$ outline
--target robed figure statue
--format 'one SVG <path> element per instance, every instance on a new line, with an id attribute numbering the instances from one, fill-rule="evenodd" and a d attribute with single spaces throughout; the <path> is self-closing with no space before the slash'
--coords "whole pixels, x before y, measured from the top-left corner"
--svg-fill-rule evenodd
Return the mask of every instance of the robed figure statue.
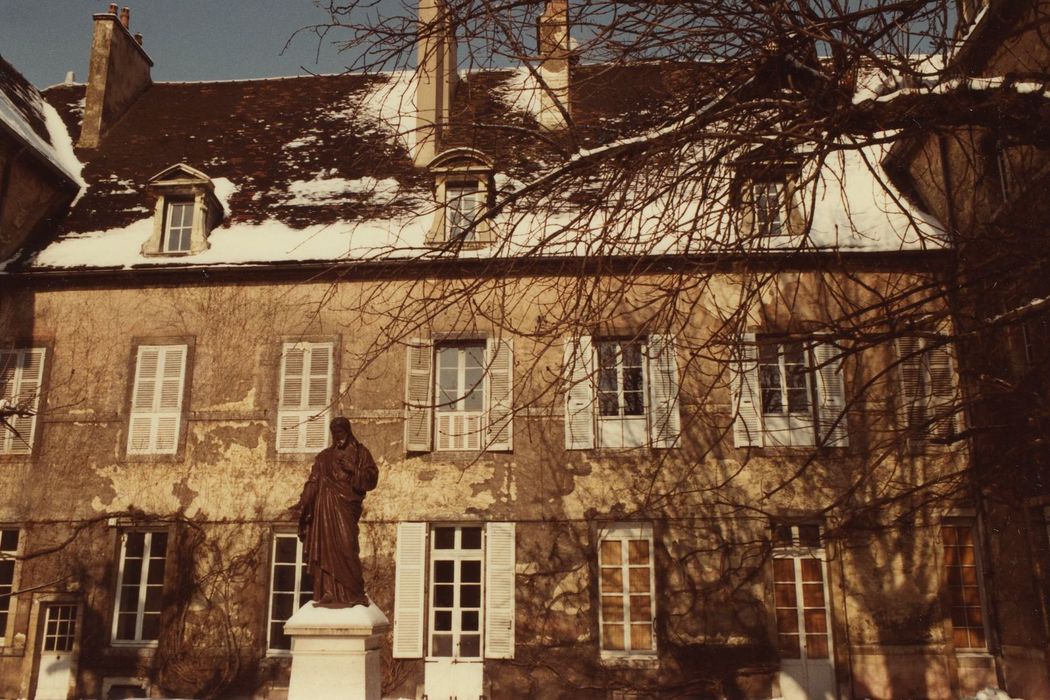
<path id="1" fill-rule="evenodd" d="M 378 478 L 378 469 L 368 449 L 354 438 L 348 418 L 338 417 L 331 422 L 332 445 L 318 453 L 297 507 L 299 511 L 299 537 L 303 544 L 313 582 L 315 605 L 326 607 L 349 607 L 369 604 L 364 587 L 358 540 L 358 524 L 366 492 L 375 488 Z"/>

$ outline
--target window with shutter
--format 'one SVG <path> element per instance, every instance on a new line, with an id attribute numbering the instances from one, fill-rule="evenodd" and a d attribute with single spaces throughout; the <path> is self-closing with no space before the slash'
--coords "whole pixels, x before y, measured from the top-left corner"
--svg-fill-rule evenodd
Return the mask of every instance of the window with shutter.
<path id="1" fill-rule="evenodd" d="M 333 373 L 333 343 L 298 342 L 284 344 L 282 348 L 280 386 L 277 426 L 277 450 L 285 453 L 316 452 L 327 445 L 327 427 L 332 397 Z"/>
<path id="2" fill-rule="evenodd" d="M 0 350 L 0 403 L 18 409 L 18 413 L 7 419 L 13 430 L 7 429 L 0 430 L 0 454 L 30 454 L 34 444 L 46 352 L 46 348 L 23 348 L 25 349 Z"/>
<path id="3" fill-rule="evenodd" d="M 926 447 L 930 439 L 945 441 L 957 432 L 956 417 L 958 406 L 952 356 L 949 345 L 942 343 L 931 343 L 928 339 L 915 336 L 903 336 L 895 340 L 901 393 L 901 417 L 905 427 L 908 446 L 911 451 L 920 452 Z"/>
<path id="4" fill-rule="evenodd" d="M 167 532 L 151 532 L 133 531 L 122 533 L 116 597 L 112 631 L 112 639 L 115 644 L 155 644 L 159 637 L 166 563 L 167 541 Z"/>
<path id="5" fill-rule="evenodd" d="M 187 354 L 187 345 L 147 346 L 139 346 L 137 351 L 128 434 L 127 454 L 174 454 L 177 450 L 181 425 L 181 415 Z"/>
<path id="6" fill-rule="evenodd" d="M 967 523 L 944 524 L 941 529 L 941 537 L 944 553 L 944 570 L 952 631 L 952 638 L 955 648 L 967 650 L 985 650 L 987 646 L 979 556 L 976 538 L 976 527 Z"/>
<path id="7" fill-rule="evenodd" d="M 515 527 L 513 523 L 466 524 L 434 524 L 427 530 L 426 523 L 399 523 L 398 530 L 394 615 L 394 657 L 442 659 L 470 661 L 486 658 L 514 658 L 515 576 Z"/>
<path id="8" fill-rule="evenodd" d="M 730 378 L 734 405 L 734 442 L 737 447 L 786 446 L 812 446 L 816 444 L 837 447 L 847 446 L 845 385 L 842 376 L 839 351 L 831 344 L 783 339 L 777 336 L 760 336 L 745 334 L 741 339 Z"/>
<path id="9" fill-rule="evenodd" d="M 593 339 L 585 336 L 569 342 L 566 348 L 566 372 L 570 382 L 566 397 L 566 449 L 574 449 L 636 447 L 646 445 L 659 448 L 673 447 L 680 431 L 677 366 L 673 341 L 670 336 L 653 336 L 646 339 Z"/>
<path id="10" fill-rule="evenodd" d="M 638 524 L 616 524 L 603 528 L 599 534 L 598 555 L 599 582 L 599 623 L 602 655 L 611 657 L 641 655 L 650 656 L 656 653 L 656 638 L 654 632 L 655 608 L 655 577 L 652 526 L 646 523 Z"/>
<path id="11" fill-rule="evenodd" d="M 408 345 L 406 360 L 405 439 L 407 451 L 474 451 L 484 449 L 494 451 L 510 451 L 513 445 L 513 356 L 511 339 L 493 338 L 486 341 L 448 342 L 435 345 L 423 340 L 414 340 Z"/>

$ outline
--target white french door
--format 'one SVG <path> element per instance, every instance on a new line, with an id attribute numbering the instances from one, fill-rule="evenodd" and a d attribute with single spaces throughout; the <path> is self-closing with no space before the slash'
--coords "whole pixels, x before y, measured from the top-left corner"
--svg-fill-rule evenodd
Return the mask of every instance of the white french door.
<path id="1" fill-rule="evenodd" d="M 41 638 L 35 700 L 68 700 L 70 693 L 74 669 L 74 647 L 77 619 L 77 606 L 69 604 L 49 604 L 44 607 L 44 623 Z"/>

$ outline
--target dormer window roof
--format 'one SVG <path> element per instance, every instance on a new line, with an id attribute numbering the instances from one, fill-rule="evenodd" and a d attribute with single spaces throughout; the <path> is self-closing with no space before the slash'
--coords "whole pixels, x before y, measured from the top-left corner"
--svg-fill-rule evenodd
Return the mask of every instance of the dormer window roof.
<path id="1" fill-rule="evenodd" d="M 213 228 L 222 221 L 226 213 L 214 193 L 214 183 L 206 174 L 184 163 L 179 163 L 171 166 L 150 178 L 146 190 L 157 197 L 153 233 L 143 246 L 142 252 L 146 255 L 184 255 L 202 252 L 209 247 L 208 236 Z"/>
<path id="2" fill-rule="evenodd" d="M 472 148 L 461 147 L 447 150 L 435 156 L 427 166 L 434 177 L 434 189 L 437 206 L 432 226 L 426 240 L 427 245 L 454 245 L 471 248 L 481 247 L 492 242 L 493 238 L 492 222 L 487 218 L 487 212 L 493 203 L 494 193 L 494 162 L 482 152 Z"/>

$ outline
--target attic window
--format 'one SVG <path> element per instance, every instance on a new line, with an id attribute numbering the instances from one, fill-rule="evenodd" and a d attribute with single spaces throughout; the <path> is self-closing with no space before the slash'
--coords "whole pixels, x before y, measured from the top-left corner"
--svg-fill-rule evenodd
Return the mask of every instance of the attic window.
<path id="1" fill-rule="evenodd" d="M 754 232 L 759 236 L 778 236 L 784 234 L 784 201 L 785 183 L 781 181 L 760 181 L 751 183 L 751 202 L 754 218 Z"/>
<path id="2" fill-rule="evenodd" d="M 493 241 L 492 221 L 485 216 L 493 197 L 494 169 L 493 163 L 482 152 L 468 148 L 455 148 L 444 152 L 435 157 L 428 166 L 434 177 L 434 188 L 436 204 L 435 217 L 426 241 L 430 245 L 457 245 L 476 249 Z"/>
<path id="3" fill-rule="evenodd" d="M 204 251 L 209 247 L 208 237 L 212 229 L 221 222 L 225 215 L 225 211 L 215 195 L 213 181 L 202 172 L 186 164 L 176 164 L 149 179 L 147 189 L 156 199 L 153 234 L 143 245 L 142 254 L 153 256 L 190 255 Z"/>
<path id="4" fill-rule="evenodd" d="M 777 153 L 764 150 L 759 153 L 752 153 L 736 161 L 735 196 L 739 210 L 741 231 L 747 238 L 760 245 L 781 240 L 801 232 L 801 213 L 795 199 L 795 192 L 799 179 L 800 164 L 796 157 L 778 157 Z"/>
<path id="5" fill-rule="evenodd" d="M 191 241 L 194 206 L 194 200 L 175 200 L 167 203 L 167 216 L 163 238 L 164 242 L 163 249 L 167 252 L 189 252 L 191 248 Z"/>

